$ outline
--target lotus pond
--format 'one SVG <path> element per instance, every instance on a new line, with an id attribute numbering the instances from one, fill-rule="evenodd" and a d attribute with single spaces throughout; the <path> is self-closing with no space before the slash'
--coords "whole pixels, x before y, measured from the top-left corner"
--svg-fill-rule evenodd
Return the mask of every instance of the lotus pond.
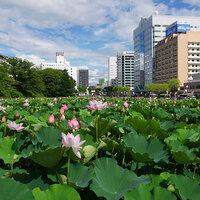
<path id="1" fill-rule="evenodd" d="M 116 200 L 120 199 L 129 200 L 200 200 L 200 119 L 199 100 L 172 100 L 160 99 L 156 100 L 132 98 L 86 98 L 64 97 L 62 98 L 25 99 L 0 99 L 0 187 L 0 200 L 80 200 L 92 200 L 99 199 Z"/>

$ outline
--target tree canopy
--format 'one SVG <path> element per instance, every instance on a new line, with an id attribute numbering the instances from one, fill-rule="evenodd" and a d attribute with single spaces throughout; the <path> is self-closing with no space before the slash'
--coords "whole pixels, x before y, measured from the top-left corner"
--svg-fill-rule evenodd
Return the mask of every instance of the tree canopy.
<path id="1" fill-rule="evenodd" d="M 75 91 L 75 82 L 68 74 L 66 70 L 60 71 L 62 70 L 57 70 L 49 68 L 42 70 L 37 67 L 32 63 L 26 60 L 23 60 L 19 58 L 9 57 L 6 60 L 0 63 L 0 96 L 5 97 L 22 97 L 20 96 L 35 97 L 45 96 L 49 97 L 60 96 L 65 96 L 74 95 Z"/>

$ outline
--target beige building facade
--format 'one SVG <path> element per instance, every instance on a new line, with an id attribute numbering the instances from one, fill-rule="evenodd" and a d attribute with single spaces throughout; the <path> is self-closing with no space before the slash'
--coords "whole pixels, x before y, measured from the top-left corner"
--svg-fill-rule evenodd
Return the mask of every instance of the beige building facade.
<path id="1" fill-rule="evenodd" d="M 173 34 L 162 40 L 157 44 L 155 51 L 155 83 L 167 83 L 170 79 L 177 78 L 181 81 L 181 85 L 184 85 L 184 82 L 191 81 L 193 80 L 193 74 L 200 73 L 200 32 L 187 31 L 183 33 Z"/>

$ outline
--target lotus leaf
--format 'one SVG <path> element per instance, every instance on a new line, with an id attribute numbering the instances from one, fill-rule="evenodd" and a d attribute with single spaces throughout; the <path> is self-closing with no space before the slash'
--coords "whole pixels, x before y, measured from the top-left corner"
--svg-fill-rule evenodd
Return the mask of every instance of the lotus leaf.
<path id="1" fill-rule="evenodd" d="M 150 177 L 148 176 L 142 176 L 138 177 L 132 172 L 126 169 L 124 169 L 118 165 L 115 159 L 107 158 L 101 158 L 94 161 L 95 165 L 94 170 L 95 174 L 95 178 L 93 178 L 92 183 L 90 186 L 91 190 L 95 192 L 98 197 L 104 197 L 108 200 L 115 200 L 119 199 L 127 192 L 136 187 L 140 184 L 146 184 L 150 183 Z"/>
<path id="2" fill-rule="evenodd" d="M 155 138 L 149 138 L 141 135 L 133 134 L 129 134 L 124 136 L 124 142 L 126 147 L 130 147 L 131 148 L 131 152 L 134 158 L 135 159 L 139 162 L 156 162 L 163 161 L 167 162 L 168 160 L 168 155 L 166 150 L 164 150 L 165 146 L 164 144 L 157 139 Z"/>

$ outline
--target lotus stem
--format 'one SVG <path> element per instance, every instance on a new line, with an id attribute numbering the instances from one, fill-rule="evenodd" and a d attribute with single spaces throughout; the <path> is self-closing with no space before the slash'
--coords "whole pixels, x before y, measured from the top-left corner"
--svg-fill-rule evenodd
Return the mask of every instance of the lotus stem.
<path id="1" fill-rule="evenodd" d="M 6 125 L 5 123 L 4 130 L 4 135 L 2 136 L 6 137 Z"/>
<path id="2" fill-rule="evenodd" d="M 124 166 L 125 161 L 125 157 L 126 149 L 123 149 L 123 155 L 122 166 Z"/>
<path id="3" fill-rule="evenodd" d="M 196 164 L 194 169 L 193 176 L 193 180 L 195 177 L 195 173 L 197 168 Z"/>
<path id="4" fill-rule="evenodd" d="M 68 156 L 68 161 L 67 174 L 67 184 L 71 183 L 70 182 L 69 178 L 69 174 L 70 162 L 70 156 Z"/>
<path id="5" fill-rule="evenodd" d="M 98 134 L 99 124 L 99 115 L 97 115 L 96 120 L 96 140 L 98 143 L 98 138 L 99 132 Z"/>

